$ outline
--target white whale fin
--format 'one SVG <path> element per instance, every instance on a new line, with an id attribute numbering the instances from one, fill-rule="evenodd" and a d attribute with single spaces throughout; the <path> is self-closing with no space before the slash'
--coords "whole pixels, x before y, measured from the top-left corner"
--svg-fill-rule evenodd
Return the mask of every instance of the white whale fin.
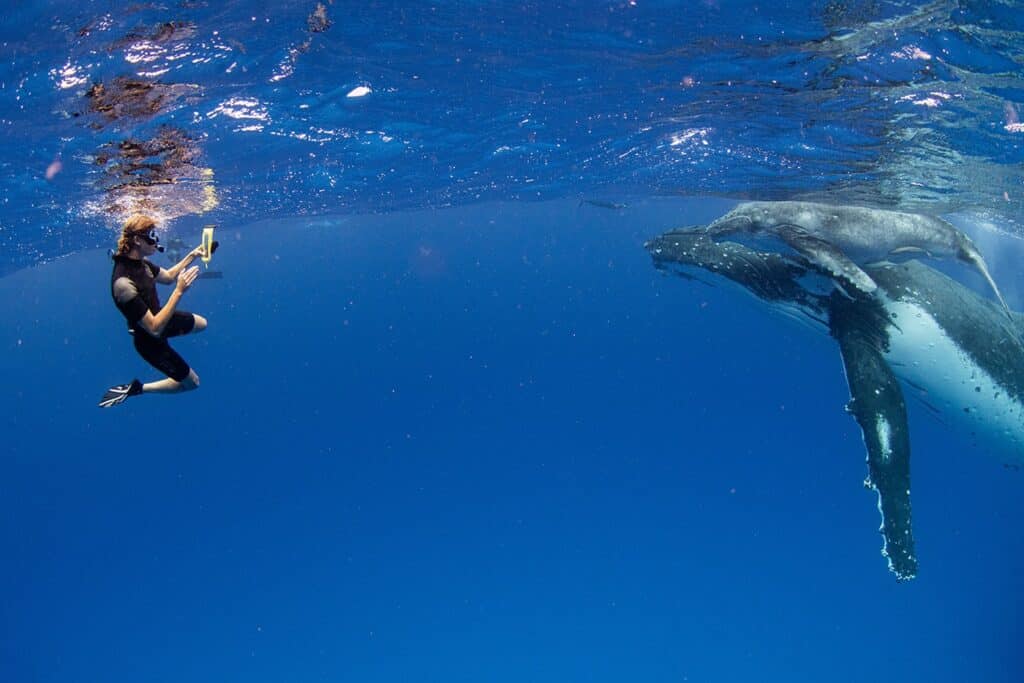
<path id="1" fill-rule="evenodd" d="M 835 277 L 844 279 L 858 289 L 867 294 L 873 293 L 877 288 L 876 284 L 865 271 L 856 264 L 837 247 L 823 239 L 810 235 L 800 230 L 798 226 L 777 226 L 776 231 L 778 236 L 791 248 Z"/>
<path id="2" fill-rule="evenodd" d="M 1013 315 L 988 269 L 986 261 L 978 249 L 972 243 L 968 242 L 967 244 L 962 246 L 959 258 L 974 268 L 987 282 L 999 303 L 1003 309 L 1008 319 L 1013 320 Z"/>
<path id="3" fill-rule="evenodd" d="M 1012 314 L 1011 310 L 1004 299 L 998 287 L 989 272 L 986 263 L 979 256 L 979 260 L 977 267 L 982 276 L 984 277 L 991 288 L 999 303 L 1009 319 L 1012 321 Z"/>
<path id="4" fill-rule="evenodd" d="M 861 428 L 866 448 L 869 473 L 864 485 L 878 493 L 878 507 L 882 517 L 881 533 L 884 541 L 882 553 L 888 560 L 890 569 L 899 580 L 913 579 L 918 569 L 914 548 L 910 498 L 910 444 L 905 403 L 899 383 L 880 351 L 878 340 L 872 334 L 873 326 L 865 324 L 863 302 L 851 302 L 836 293 L 830 301 L 830 324 L 832 336 L 838 341 L 852 399 L 847 408 Z"/>

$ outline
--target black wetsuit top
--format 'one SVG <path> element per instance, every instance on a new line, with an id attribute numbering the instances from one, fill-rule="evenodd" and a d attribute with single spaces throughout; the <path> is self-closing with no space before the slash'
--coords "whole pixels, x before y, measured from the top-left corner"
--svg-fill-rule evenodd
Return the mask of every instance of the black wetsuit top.
<path id="1" fill-rule="evenodd" d="M 115 303 L 124 316 L 133 335 L 133 343 L 140 356 L 163 373 L 178 381 L 183 381 L 190 374 L 190 366 L 167 342 L 168 338 L 192 332 L 196 317 L 186 311 L 175 311 L 160 336 L 154 337 L 139 324 L 147 311 L 154 315 L 160 311 L 161 305 L 156 288 L 156 278 L 160 271 L 159 267 L 145 259 L 139 260 L 116 254 L 111 279 L 111 293 Z"/>
<path id="2" fill-rule="evenodd" d="M 126 319 L 129 328 L 134 332 L 138 329 L 138 324 L 147 311 L 156 316 L 161 307 L 156 288 L 156 277 L 161 269 L 146 259 L 133 259 L 123 255 L 115 255 L 111 281 L 111 293 L 115 303 Z"/>

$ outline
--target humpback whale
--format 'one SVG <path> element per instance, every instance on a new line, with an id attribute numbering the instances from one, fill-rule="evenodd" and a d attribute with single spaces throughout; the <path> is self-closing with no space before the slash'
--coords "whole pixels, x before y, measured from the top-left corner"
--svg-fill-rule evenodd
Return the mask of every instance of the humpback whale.
<path id="1" fill-rule="evenodd" d="M 1009 317 L 1009 310 L 979 250 L 967 236 L 947 221 L 931 216 L 851 206 L 838 206 L 808 202 L 744 202 L 707 226 L 707 232 L 717 240 L 737 233 L 774 236 L 801 255 L 862 292 L 872 293 L 877 285 L 861 266 L 882 262 L 920 257 L 955 258 L 970 265 L 984 277 Z"/>
<path id="2" fill-rule="evenodd" d="M 919 261 L 867 265 L 865 271 L 877 285 L 874 294 L 840 292 L 830 269 L 802 256 L 759 251 L 731 241 L 715 242 L 703 228 L 693 227 L 671 231 L 645 244 L 657 268 L 694 279 L 693 272 L 710 274 L 734 283 L 763 302 L 776 307 L 831 335 L 837 341 L 851 397 L 847 407 L 862 431 L 867 454 L 868 476 L 864 484 L 877 492 L 883 542 L 882 552 L 898 580 L 912 579 L 918 571 L 911 521 L 910 444 L 907 415 L 901 383 L 926 391 L 932 406 L 950 425 L 965 430 L 977 446 L 998 456 L 1006 465 L 1024 465 L 1024 315 L 1006 314 L 993 304 L 947 276 Z"/>

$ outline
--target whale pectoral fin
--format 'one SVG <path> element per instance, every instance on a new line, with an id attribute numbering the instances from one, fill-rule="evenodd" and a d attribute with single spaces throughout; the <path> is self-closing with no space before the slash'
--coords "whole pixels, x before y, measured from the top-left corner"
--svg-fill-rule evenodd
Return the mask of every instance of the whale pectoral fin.
<path id="1" fill-rule="evenodd" d="M 793 226 L 777 226 L 777 235 L 791 248 L 835 277 L 844 279 L 858 289 L 867 294 L 873 293 L 877 288 L 876 284 L 865 271 L 856 264 L 837 247 L 823 239 L 810 235 Z"/>
<path id="2" fill-rule="evenodd" d="M 882 355 L 876 330 L 865 323 L 860 303 L 849 301 L 835 293 L 830 302 L 830 325 L 832 334 L 839 344 L 852 399 L 847 407 L 861 428 L 866 448 L 869 473 L 864 485 L 877 491 L 882 522 L 880 529 L 884 542 L 882 553 L 889 560 L 889 567 L 899 580 L 911 579 L 916 575 L 917 567 L 912 530 L 910 494 L 910 449 L 906 409 L 902 391 L 894 374 Z"/>
<path id="3" fill-rule="evenodd" d="M 965 250 L 960 259 L 964 260 L 974 267 L 986 280 L 1007 316 L 1012 321 L 1013 315 L 989 271 L 986 263 L 980 252 L 972 245 L 969 250 Z"/>

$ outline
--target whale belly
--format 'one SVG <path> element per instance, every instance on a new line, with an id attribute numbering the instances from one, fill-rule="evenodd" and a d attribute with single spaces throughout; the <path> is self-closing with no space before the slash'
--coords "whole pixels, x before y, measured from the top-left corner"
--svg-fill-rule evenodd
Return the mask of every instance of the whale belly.
<path id="1" fill-rule="evenodd" d="M 1004 387 L 952 338 L 923 307 L 911 302 L 895 301 L 882 296 L 895 326 L 890 328 L 890 344 L 885 356 L 898 377 L 926 391 L 925 401 L 941 410 L 945 419 L 966 432 L 979 447 L 1008 463 L 1024 465 L 1024 404 Z"/>

